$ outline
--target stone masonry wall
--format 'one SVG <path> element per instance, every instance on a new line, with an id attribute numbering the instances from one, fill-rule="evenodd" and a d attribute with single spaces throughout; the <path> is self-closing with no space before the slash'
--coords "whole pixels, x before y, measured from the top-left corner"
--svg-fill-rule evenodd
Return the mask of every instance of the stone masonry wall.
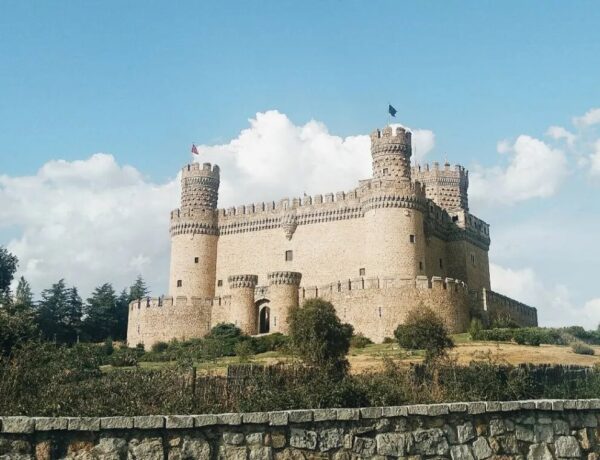
<path id="1" fill-rule="evenodd" d="M 597 460 L 600 454 L 600 399 L 590 400 L 549 400 L 506 402 L 481 402 L 346 409 L 318 409 L 239 414 L 86 418 L 0 417 L 0 459 L 96 459 L 100 460 L 217 459 L 289 460 L 304 459 L 385 459 L 520 460 L 578 459 Z"/>

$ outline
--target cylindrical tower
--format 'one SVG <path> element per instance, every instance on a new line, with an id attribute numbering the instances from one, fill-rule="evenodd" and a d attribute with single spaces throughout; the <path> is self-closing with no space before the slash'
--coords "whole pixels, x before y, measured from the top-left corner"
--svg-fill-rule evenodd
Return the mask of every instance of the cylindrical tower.
<path id="1" fill-rule="evenodd" d="M 426 273 L 425 260 L 425 237 L 423 213 L 426 201 L 423 187 L 418 183 L 412 183 L 410 163 L 411 151 L 411 133 L 402 128 L 393 129 L 389 126 L 381 130 L 377 130 L 371 134 L 371 148 L 373 160 L 373 178 L 361 187 L 361 203 L 367 225 L 366 238 L 366 246 L 368 250 L 368 257 L 366 261 L 366 273 L 371 277 L 391 277 L 412 278 Z"/>
<path id="2" fill-rule="evenodd" d="M 302 278 L 302 274 L 298 272 L 284 271 L 268 272 L 270 307 L 270 333 L 279 332 L 284 334 L 288 334 L 288 324 L 287 320 L 290 310 L 299 306 L 299 286 Z"/>
<path id="3" fill-rule="evenodd" d="M 257 334 L 258 328 L 258 314 L 254 302 L 254 294 L 258 279 L 258 275 L 245 274 L 241 275 L 233 275 L 228 277 L 228 281 L 231 295 L 230 321 L 240 328 L 244 334 L 251 335 Z"/>
<path id="4" fill-rule="evenodd" d="M 171 258 L 169 291 L 172 296 L 203 297 L 213 297 L 215 292 L 216 265 L 218 234 L 217 213 L 216 211 L 220 178 L 218 165 L 192 163 L 183 168 L 181 178 L 181 208 L 171 212 Z"/>

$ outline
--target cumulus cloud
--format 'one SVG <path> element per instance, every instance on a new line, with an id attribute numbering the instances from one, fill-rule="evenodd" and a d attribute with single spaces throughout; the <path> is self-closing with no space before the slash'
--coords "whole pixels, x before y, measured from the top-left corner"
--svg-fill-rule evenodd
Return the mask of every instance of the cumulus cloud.
<path id="1" fill-rule="evenodd" d="M 237 137 L 226 144 L 198 146 L 200 153 L 197 161 L 217 163 L 223 171 L 220 198 L 220 206 L 227 206 L 294 196 L 350 190 L 355 187 L 359 179 L 369 178 L 371 171 L 370 140 L 368 135 L 349 136 L 344 138 L 331 134 L 323 123 L 313 120 L 299 126 L 294 124 L 285 114 L 273 110 L 257 114 L 255 118 L 249 120 L 249 127 L 241 131 Z M 413 145 L 416 149 L 417 158 L 421 159 L 431 151 L 435 144 L 434 132 L 427 130 L 413 129 Z"/>
<path id="2" fill-rule="evenodd" d="M 564 139 L 570 147 L 573 145 L 576 139 L 576 135 L 561 126 L 552 126 L 548 128 L 546 134 L 556 140 Z"/>
<path id="3" fill-rule="evenodd" d="M 520 135 L 512 145 L 503 144 L 502 148 L 508 159 L 508 165 L 488 168 L 477 167 L 471 171 L 470 180 L 470 200 L 477 206 L 508 205 L 534 198 L 545 198 L 554 195 L 567 176 L 567 160 L 565 154 L 560 150 L 552 147 L 540 140 L 527 135 Z"/>
<path id="4" fill-rule="evenodd" d="M 598 124 L 600 124 L 600 108 L 593 108 L 588 111 L 582 116 L 573 118 L 573 124 L 579 128 L 583 128 Z"/>
<path id="5" fill-rule="evenodd" d="M 493 291 L 506 295 L 537 308 L 539 325 L 557 327 L 576 324 L 588 328 L 595 328 L 600 321 L 600 299 L 593 299 L 578 307 L 574 303 L 570 292 L 567 286 L 559 284 L 554 285 L 545 283 L 537 274 L 535 270 L 529 267 L 513 269 L 490 263 L 490 274 Z"/>
<path id="6" fill-rule="evenodd" d="M 26 277 L 38 293 L 60 278 L 79 287 L 84 295 L 103 282 L 112 281 L 117 289 L 129 284 L 141 273 L 153 287 L 160 288 L 166 284 L 168 261 L 168 211 L 176 206 L 178 197 L 178 182 L 174 180 L 158 185 L 147 180 L 134 167 L 118 165 L 113 156 L 105 154 L 96 154 L 85 160 L 69 162 L 60 160 L 47 162 L 35 175 L 18 177 L 0 176 L 0 227 L 16 227 L 18 235 L 8 243 L 8 249 L 20 258 L 19 274 Z"/>
<path id="7" fill-rule="evenodd" d="M 595 151 L 591 154 L 589 158 L 590 162 L 590 173 L 591 175 L 600 177 L 600 139 L 595 142 L 594 149 Z"/>

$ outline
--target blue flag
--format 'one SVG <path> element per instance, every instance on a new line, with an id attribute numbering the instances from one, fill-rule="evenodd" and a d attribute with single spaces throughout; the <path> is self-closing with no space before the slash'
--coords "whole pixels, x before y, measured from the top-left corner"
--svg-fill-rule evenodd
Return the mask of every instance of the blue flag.
<path id="1" fill-rule="evenodd" d="M 389 114 L 394 118 L 397 112 L 397 111 L 392 105 L 388 105 L 388 110 Z"/>

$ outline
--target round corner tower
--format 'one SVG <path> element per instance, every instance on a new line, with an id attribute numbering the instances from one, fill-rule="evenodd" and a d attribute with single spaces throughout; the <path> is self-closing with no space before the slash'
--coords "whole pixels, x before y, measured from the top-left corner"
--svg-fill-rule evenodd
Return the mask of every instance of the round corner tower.
<path id="1" fill-rule="evenodd" d="M 361 191 L 362 207 L 367 225 L 366 245 L 369 249 L 366 267 L 368 276 L 412 278 L 426 273 L 424 220 L 423 213 L 426 201 L 424 190 L 420 183 L 412 183 L 411 178 L 411 159 L 412 151 L 411 132 L 401 127 L 394 128 L 388 126 L 381 130 L 376 130 L 371 135 L 371 145 L 373 178 L 364 185 Z"/>
<path id="2" fill-rule="evenodd" d="M 215 292 L 217 247 L 218 239 L 217 204 L 220 174 L 218 165 L 193 163 L 185 166 L 181 173 L 181 207 L 171 213 L 171 257 L 169 287 L 169 291 L 172 296 L 201 297 L 213 297 Z"/>

